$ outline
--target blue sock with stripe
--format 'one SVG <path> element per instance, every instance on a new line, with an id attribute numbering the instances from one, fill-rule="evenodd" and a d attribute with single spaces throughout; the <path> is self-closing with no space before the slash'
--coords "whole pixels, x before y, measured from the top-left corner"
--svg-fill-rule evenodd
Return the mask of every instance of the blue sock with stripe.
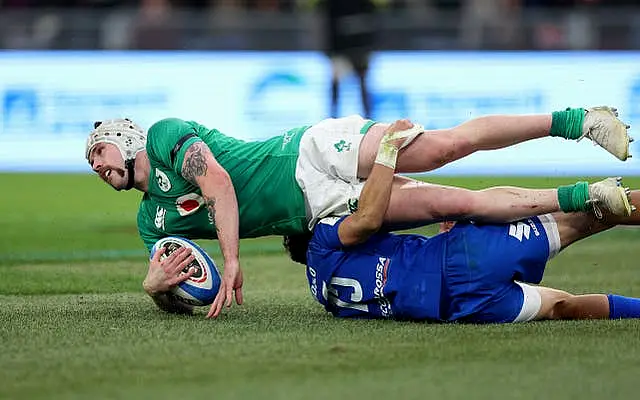
<path id="1" fill-rule="evenodd" d="M 610 309 L 609 319 L 619 319 L 636 318 L 640 318 L 640 299 L 636 298 L 626 297 L 612 294 L 608 294 L 607 297 L 609 301 L 609 311 Z"/>

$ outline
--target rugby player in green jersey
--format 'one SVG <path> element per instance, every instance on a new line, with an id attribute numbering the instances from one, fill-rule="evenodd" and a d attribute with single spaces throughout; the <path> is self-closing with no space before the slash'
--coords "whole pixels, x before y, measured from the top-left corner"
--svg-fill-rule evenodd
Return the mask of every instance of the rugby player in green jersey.
<path id="1" fill-rule="evenodd" d="M 231 306 L 234 290 L 236 303 L 242 303 L 242 272 L 239 261 L 239 239 L 269 235 L 292 235 L 310 230 L 319 219 L 329 215 L 343 215 L 356 210 L 359 194 L 377 156 L 378 147 L 389 124 L 376 123 L 354 115 L 343 118 L 324 120 L 314 125 L 296 128 L 264 141 L 244 142 L 194 122 L 177 119 L 164 119 L 152 125 L 147 133 L 130 120 L 120 119 L 97 122 L 87 141 L 86 156 L 93 170 L 106 182 L 117 190 L 138 189 L 144 193 L 137 217 L 139 233 L 148 250 L 162 237 L 176 235 L 193 239 L 218 238 L 224 265 L 221 288 L 207 316 L 216 318 L 224 305 Z M 385 221 L 388 230 L 444 220 L 469 219 L 504 222 L 562 210 L 567 212 L 603 209 L 617 215 L 628 215 L 631 211 L 623 189 L 610 180 L 590 185 L 583 182 L 555 189 L 535 190 L 510 187 L 499 187 L 476 191 L 421 182 L 396 175 Z M 396 167 L 398 173 L 422 172 L 432 170 L 479 150 L 491 150 L 546 136 L 556 136 L 577 140 L 586 136 L 621 160 L 629 158 L 628 127 L 618 119 L 615 109 L 599 107 L 589 109 L 575 108 L 546 115 L 498 116 L 479 117 L 451 129 L 425 131 L 418 125 L 394 134 L 393 139 L 403 138 Z M 190 262 L 190 255 L 175 251 L 173 258 L 151 260 L 143 288 L 165 311 L 182 311 L 181 305 L 171 304 L 164 292 L 189 274 L 176 275 L 179 265 Z"/>

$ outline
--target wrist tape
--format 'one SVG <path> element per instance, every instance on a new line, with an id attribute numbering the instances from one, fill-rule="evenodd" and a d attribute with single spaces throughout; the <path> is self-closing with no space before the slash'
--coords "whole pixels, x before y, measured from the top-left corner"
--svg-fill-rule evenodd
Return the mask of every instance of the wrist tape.
<path id="1" fill-rule="evenodd" d="M 395 170 L 397 159 L 399 149 L 392 145 L 387 143 L 382 142 L 379 147 L 377 155 L 375 161 L 376 164 L 379 164 Z"/>

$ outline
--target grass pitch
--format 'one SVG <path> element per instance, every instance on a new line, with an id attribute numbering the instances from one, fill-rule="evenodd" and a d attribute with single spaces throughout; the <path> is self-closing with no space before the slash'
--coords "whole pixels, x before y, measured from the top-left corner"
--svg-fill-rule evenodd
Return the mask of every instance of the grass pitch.
<path id="1" fill-rule="evenodd" d="M 335 320 L 311 299 L 302 267 L 291 263 L 281 252 L 279 238 L 252 239 L 241 242 L 241 261 L 245 271 L 245 305 L 231 307 L 219 320 L 205 320 L 205 308 L 192 317 L 165 315 L 142 293 L 141 282 L 146 272 L 146 253 L 135 229 L 138 193 L 115 193 L 92 175 L 4 175 L 0 175 L 2 217 L 0 224 L 0 398 L 31 399 L 169 398 L 246 399 L 384 398 L 413 399 L 438 398 L 493 399 L 636 398 L 640 361 L 640 321 L 545 322 L 515 325 L 473 326 L 428 324 L 385 321 Z M 550 263 L 544 284 L 577 292 L 611 292 L 640 297 L 640 275 L 635 261 L 640 258 L 640 229 L 617 229 L 574 245 Z M 437 178 L 437 182 L 473 187 L 510 183 L 530 187 L 553 187 L 575 179 L 485 178 Z M 219 254 L 215 243 L 201 242 L 214 258 Z M 640 179 L 626 179 L 626 184 L 638 189 Z"/>

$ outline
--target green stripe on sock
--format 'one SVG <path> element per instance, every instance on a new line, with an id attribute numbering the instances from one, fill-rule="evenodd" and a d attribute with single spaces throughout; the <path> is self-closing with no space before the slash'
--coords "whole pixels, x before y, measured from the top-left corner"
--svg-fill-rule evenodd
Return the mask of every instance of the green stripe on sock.
<path id="1" fill-rule="evenodd" d="M 573 206 L 576 211 L 587 211 L 587 200 L 589 200 L 588 183 L 584 181 L 580 181 L 575 184 L 575 187 L 572 193 L 572 200 Z"/>
<path id="2" fill-rule="evenodd" d="M 572 194 L 571 194 L 575 185 L 567 185 L 558 187 L 557 192 L 558 200 L 560 208 L 563 212 L 572 212 L 571 207 L 572 201 L 571 203 Z"/>
<path id="3" fill-rule="evenodd" d="M 561 137 L 574 140 L 580 138 L 582 134 L 585 112 L 584 108 L 568 108 L 564 111 L 556 111 L 552 113 L 552 123 L 550 131 L 550 136 Z"/>
<path id="4" fill-rule="evenodd" d="M 557 193 L 560 209 L 565 212 L 587 211 L 587 200 L 589 199 L 588 190 L 588 183 L 583 181 L 582 181 L 572 185 L 561 186 L 557 189 Z"/>

